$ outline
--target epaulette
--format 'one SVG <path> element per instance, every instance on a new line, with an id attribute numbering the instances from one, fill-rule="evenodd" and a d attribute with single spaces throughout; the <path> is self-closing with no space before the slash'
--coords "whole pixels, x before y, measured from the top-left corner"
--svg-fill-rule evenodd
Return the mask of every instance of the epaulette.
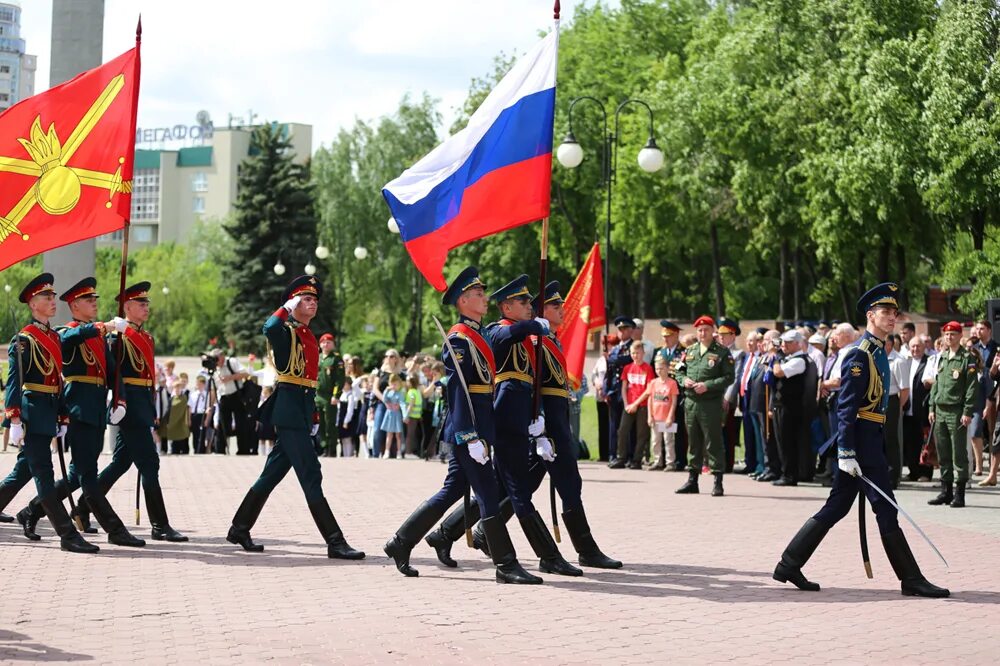
<path id="1" fill-rule="evenodd" d="M 867 353 L 872 353 L 874 345 L 870 341 L 867 337 L 860 342 L 858 349 Z"/>

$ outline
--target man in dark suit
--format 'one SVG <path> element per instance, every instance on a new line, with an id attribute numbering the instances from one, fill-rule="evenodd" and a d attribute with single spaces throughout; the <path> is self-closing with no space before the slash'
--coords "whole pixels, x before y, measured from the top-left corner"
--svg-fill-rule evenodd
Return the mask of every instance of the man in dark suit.
<path id="1" fill-rule="evenodd" d="M 915 481 L 922 479 L 929 480 L 933 472 L 931 467 L 920 465 L 919 458 L 929 423 L 928 422 L 928 399 L 930 390 L 922 381 L 928 358 L 922 341 L 917 337 L 912 337 L 909 344 L 911 363 L 909 379 L 910 394 L 908 404 L 904 407 L 903 428 L 904 439 L 903 446 L 903 459 L 909 471 L 906 480 Z"/>

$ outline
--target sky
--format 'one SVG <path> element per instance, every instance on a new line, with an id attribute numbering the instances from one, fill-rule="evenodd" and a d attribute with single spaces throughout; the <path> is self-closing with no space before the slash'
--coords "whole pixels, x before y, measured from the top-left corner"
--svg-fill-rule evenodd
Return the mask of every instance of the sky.
<path id="1" fill-rule="evenodd" d="M 393 112 L 404 94 L 419 96 L 425 91 L 438 100 L 447 127 L 465 98 L 471 79 L 491 72 L 493 57 L 500 53 L 524 53 L 552 23 L 552 0 L 182 0 L 105 0 L 104 61 L 134 47 L 136 19 L 142 14 L 142 74 L 138 120 L 139 128 L 194 125 L 197 111 L 207 109 L 216 127 L 226 127 L 230 115 L 246 118 L 251 110 L 259 121 L 298 122 L 313 125 L 313 150 L 335 138 L 339 129 Z M 28 53 L 38 55 L 36 94 L 49 86 L 52 0 L 22 0 L 22 37 L 26 39 Z M 564 2 L 563 21 L 572 16 L 571 2 Z"/>

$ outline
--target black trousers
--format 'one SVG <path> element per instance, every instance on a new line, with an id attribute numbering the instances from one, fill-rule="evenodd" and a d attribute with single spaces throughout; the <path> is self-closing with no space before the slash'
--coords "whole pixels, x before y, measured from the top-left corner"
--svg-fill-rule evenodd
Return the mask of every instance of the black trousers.
<path id="1" fill-rule="evenodd" d="M 596 401 L 599 437 L 598 443 L 599 451 L 599 460 L 606 463 L 609 459 L 609 426 L 608 422 L 609 416 L 608 405 L 606 401 Z"/>
<path id="2" fill-rule="evenodd" d="M 205 415 L 192 413 L 191 416 L 191 424 L 190 429 L 191 433 L 192 449 L 195 454 L 200 454 L 205 452 L 202 427 Z"/>
<path id="3" fill-rule="evenodd" d="M 240 395 L 236 393 L 224 396 L 219 399 L 220 417 L 220 435 L 223 442 L 231 436 L 235 436 L 237 440 L 237 455 L 248 455 L 256 453 L 258 445 L 254 431 L 249 426 L 250 419 L 245 406 Z"/>
<path id="4" fill-rule="evenodd" d="M 903 460 L 909 471 L 910 480 L 916 480 L 921 477 L 931 478 L 934 469 L 920 464 L 920 455 L 925 439 L 925 428 L 929 428 L 925 415 L 903 415 Z"/>
<path id="5" fill-rule="evenodd" d="M 799 440 L 802 431 L 801 422 L 801 414 L 800 410 L 777 407 L 774 410 L 774 422 L 777 447 L 781 463 L 781 475 L 785 478 L 793 480 L 799 480 Z"/>

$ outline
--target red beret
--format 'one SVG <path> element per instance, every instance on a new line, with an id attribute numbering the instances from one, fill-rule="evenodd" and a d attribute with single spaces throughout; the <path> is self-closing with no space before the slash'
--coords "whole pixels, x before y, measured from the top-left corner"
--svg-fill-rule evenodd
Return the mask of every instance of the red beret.
<path id="1" fill-rule="evenodd" d="M 956 332 L 961 333 L 963 327 L 956 321 L 951 321 L 942 326 L 942 332 Z"/>
<path id="2" fill-rule="evenodd" d="M 710 326 L 715 327 L 715 322 L 713 318 L 704 314 L 694 321 L 694 327 L 697 328 L 706 325 Z"/>
<path id="3" fill-rule="evenodd" d="M 330 333 L 325 333 L 319 338 L 319 342 L 322 342 L 326 340 L 333 341 L 334 341 L 334 336 Z"/>

